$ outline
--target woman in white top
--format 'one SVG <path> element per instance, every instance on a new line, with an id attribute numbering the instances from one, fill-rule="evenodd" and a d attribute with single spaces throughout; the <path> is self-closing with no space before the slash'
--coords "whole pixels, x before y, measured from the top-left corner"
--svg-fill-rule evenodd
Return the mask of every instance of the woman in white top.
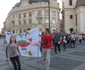
<path id="1" fill-rule="evenodd" d="M 8 61 L 11 61 L 13 65 L 15 70 L 21 70 L 21 66 L 19 57 L 20 53 L 18 47 L 18 45 L 17 45 L 15 36 L 11 36 L 10 39 L 10 43 L 7 45 L 6 50 L 6 55 L 8 59 Z"/>
<path id="2" fill-rule="evenodd" d="M 79 34 L 79 43 L 82 43 L 82 34 Z"/>

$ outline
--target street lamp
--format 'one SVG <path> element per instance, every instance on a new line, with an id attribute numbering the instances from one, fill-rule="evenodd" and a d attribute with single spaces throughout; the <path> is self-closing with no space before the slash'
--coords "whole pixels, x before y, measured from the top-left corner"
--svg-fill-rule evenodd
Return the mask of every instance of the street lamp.
<path id="1" fill-rule="evenodd" d="M 48 0 L 48 9 L 49 21 L 49 31 L 50 29 L 50 1 Z"/>

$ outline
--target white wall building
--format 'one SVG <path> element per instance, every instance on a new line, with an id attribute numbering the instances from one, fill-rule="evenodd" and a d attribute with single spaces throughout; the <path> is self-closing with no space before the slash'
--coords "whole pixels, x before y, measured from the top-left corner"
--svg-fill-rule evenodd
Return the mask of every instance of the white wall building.
<path id="1" fill-rule="evenodd" d="M 64 25 L 65 31 L 67 31 L 71 28 L 73 28 L 75 32 L 81 33 L 85 33 L 85 0 L 63 0 L 64 6 L 63 4 L 64 8 L 64 12 L 63 10 L 64 14 L 63 13 L 64 17 Z"/>

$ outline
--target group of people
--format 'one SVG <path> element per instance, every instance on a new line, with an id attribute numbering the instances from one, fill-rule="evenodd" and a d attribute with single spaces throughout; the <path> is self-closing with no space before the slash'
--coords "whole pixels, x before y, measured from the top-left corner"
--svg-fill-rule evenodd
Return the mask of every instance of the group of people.
<path id="1" fill-rule="evenodd" d="M 56 54 L 59 53 L 57 51 L 57 47 L 59 52 L 61 51 L 60 46 L 63 45 L 64 51 L 67 47 L 68 46 L 72 48 L 75 48 L 75 43 L 78 37 L 79 39 L 80 44 L 82 41 L 83 40 L 85 40 L 85 34 L 82 35 L 82 34 L 77 35 L 73 33 L 69 34 L 62 34 L 61 36 L 59 32 L 55 32 L 52 34 L 51 35 L 49 28 L 48 30 L 46 27 L 45 32 L 42 33 L 41 38 L 40 47 L 41 45 L 41 51 L 44 58 L 45 64 L 45 70 L 50 70 L 50 57 L 51 49 L 53 52 L 53 49 Z M 17 43 L 16 42 L 16 37 L 15 36 L 11 36 L 10 39 L 10 43 L 7 45 L 6 50 L 6 54 L 7 60 L 12 62 L 13 65 L 15 70 L 21 70 L 20 56 L 19 58 L 19 56 L 20 54 Z"/>
<path id="2" fill-rule="evenodd" d="M 76 43 L 79 39 L 79 43 L 82 43 L 82 40 L 85 41 L 85 34 L 78 34 L 74 33 L 66 34 L 65 33 L 61 35 L 59 32 L 54 32 L 52 35 L 49 30 L 49 29 L 45 29 L 45 31 L 42 35 L 41 38 L 41 42 L 42 52 L 45 59 L 46 69 L 47 70 L 49 70 L 50 66 L 49 68 L 50 64 L 50 54 L 51 50 L 55 52 L 57 54 L 59 50 L 60 53 L 61 49 L 61 45 L 62 45 L 64 50 L 66 50 L 67 47 L 74 48 L 76 47 Z M 57 52 L 57 50 L 58 50 L 58 51 Z"/>

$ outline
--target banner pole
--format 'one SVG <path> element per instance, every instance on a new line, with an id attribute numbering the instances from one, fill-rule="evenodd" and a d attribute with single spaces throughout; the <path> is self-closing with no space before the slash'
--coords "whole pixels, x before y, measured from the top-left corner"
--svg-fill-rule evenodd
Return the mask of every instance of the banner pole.
<path id="1" fill-rule="evenodd" d="M 37 66 L 38 66 L 39 54 L 39 49 L 40 49 L 38 44 L 38 48 L 37 59 Z"/>

